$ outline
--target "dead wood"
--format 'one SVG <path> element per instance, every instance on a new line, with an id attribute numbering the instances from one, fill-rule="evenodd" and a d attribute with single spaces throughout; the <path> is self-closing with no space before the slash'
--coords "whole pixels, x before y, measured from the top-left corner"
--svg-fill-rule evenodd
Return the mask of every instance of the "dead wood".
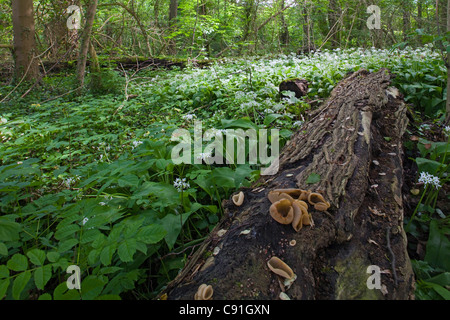
<path id="1" fill-rule="evenodd" d="M 406 249 L 407 240 L 403 227 L 403 199 L 401 191 L 403 181 L 402 162 L 402 138 L 407 126 L 406 107 L 397 90 L 389 87 L 391 76 L 386 69 L 373 74 L 361 69 L 339 83 L 329 97 L 293 137 L 280 155 L 280 171 L 274 176 L 261 178 L 253 188 L 243 189 L 245 196 L 244 204 L 238 207 L 230 200 L 224 201 L 225 217 L 191 258 L 175 280 L 170 283 L 164 292 L 169 299 L 193 299 L 200 284 L 212 285 L 214 291 L 213 299 L 278 299 L 282 289 L 292 299 L 409 299 L 413 297 L 414 276 Z M 269 214 L 270 202 L 267 197 L 269 190 L 298 187 L 320 193 L 331 205 L 327 212 L 311 210 L 315 226 L 305 226 L 297 233 L 291 226 L 278 224 Z M 267 260 L 276 255 L 291 267 L 297 278 L 289 289 L 284 288 L 275 274 L 268 269 Z M 372 265 L 378 266 L 381 271 L 381 289 L 369 289 L 367 268 Z M 313 172 L 321 177 L 319 182 L 307 185 L 306 181 Z"/>

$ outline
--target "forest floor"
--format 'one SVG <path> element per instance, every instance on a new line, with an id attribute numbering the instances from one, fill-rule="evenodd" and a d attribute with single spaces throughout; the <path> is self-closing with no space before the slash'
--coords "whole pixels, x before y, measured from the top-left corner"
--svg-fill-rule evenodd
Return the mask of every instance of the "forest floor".
<path id="1" fill-rule="evenodd" d="M 81 97 L 73 94 L 75 79 L 71 71 L 65 70 L 44 78 L 42 85 L 28 92 L 29 84 L 18 86 L 8 84 L 0 88 L 0 293 L 8 299 L 84 299 L 105 298 L 146 299 L 155 297 L 183 267 L 189 257 L 222 217 L 222 202 L 241 187 L 249 186 L 259 178 L 259 165 L 176 165 L 171 161 L 172 133 L 179 128 L 192 130 L 195 119 L 202 122 L 203 130 L 210 129 L 213 135 L 232 129 L 280 129 L 281 148 L 308 118 L 308 112 L 326 98 L 337 83 L 350 73 L 363 68 L 373 72 L 386 67 L 396 76 L 392 84 L 401 91 L 410 108 L 410 125 L 405 136 L 404 185 L 403 194 L 408 203 L 405 221 L 408 225 L 409 248 L 417 280 L 416 299 L 445 299 L 449 297 L 449 233 L 449 130 L 442 125 L 445 106 L 446 69 L 438 53 L 429 47 L 399 50 L 357 49 L 325 51 L 307 56 L 285 55 L 236 59 L 221 59 L 204 68 L 174 66 L 170 69 L 148 67 L 138 71 L 110 64 L 99 74 L 90 74 L 87 90 Z M 284 79 L 307 79 L 309 86 L 308 96 L 299 99 L 289 94 L 281 100 L 278 86 Z M 81 267 L 84 292 L 68 291 L 61 279 L 71 263 Z"/>

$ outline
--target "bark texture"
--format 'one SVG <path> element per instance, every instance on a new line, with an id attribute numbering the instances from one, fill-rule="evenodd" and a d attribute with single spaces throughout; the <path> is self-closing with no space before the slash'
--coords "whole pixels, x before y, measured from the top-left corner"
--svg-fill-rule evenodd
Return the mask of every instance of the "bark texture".
<path id="1" fill-rule="evenodd" d="M 79 92 L 81 92 L 81 88 L 85 85 L 84 84 L 86 65 L 89 50 L 90 42 L 90 37 L 92 30 L 95 16 L 98 3 L 98 0 L 90 0 L 86 15 L 86 22 L 84 28 L 82 37 L 81 42 L 79 55 L 77 63 L 77 79 L 79 88 Z"/>
<path id="2" fill-rule="evenodd" d="M 20 1 L 12 1 L 12 17 L 14 37 L 15 76 L 19 81 L 24 75 L 26 80 L 32 80 L 37 78 L 39 74 L 38 61 L 35 57 L 36 55 L 37 57 L 35 39 L 35 29 L 33 9 L 33 0 L 22 0 Z"/>
<path id="3" fill-rule="evenodd" d="M 232 201 L 224 201 L 225 217 L 189 261 L 186 266 L 164 292 L 169 299 L 192 299 L 201 284 L 213 285 L 213 299 L 278 299 L 282 289 L 292 299 L 412 299 L 414 290 L 414 278 L 406 247 L 406 237 L 403 227 L 403 203 L 401 190 L 403 181 L 402 162 L 402 137 L 407 125 L 406 107 L 397 90 L 389 87 L 391 75 L 386 69 L 373 74 L 361 69 L 340 82 L 330 96 L 293 137 L 280 155 L 280 171 L 274 176 L 261 178 L 253 188 L 243 189 L 245 199 L 242 207 L 235 206 Z M 278 224 L 269 214 L 270 203 L 267 196 L 271 189 L 299 188 L 321 193 L 331 206 L 326 213 L 309 209 L 315 223 L 314 227 L 304 226 L 297 234 L 291 225 Z M 268 269 L 267 260 L 276 255 L 292 268 L 297 277 L 289 289 L 285 288 L 274 273 Z M 366 270 L 373 264 L 381 269 L 381 289 L 369 289 L 366 282 L 372 274 Z M 320 181 L 313 184 L 306 183 L 312 173 L 320 176 Z"/>

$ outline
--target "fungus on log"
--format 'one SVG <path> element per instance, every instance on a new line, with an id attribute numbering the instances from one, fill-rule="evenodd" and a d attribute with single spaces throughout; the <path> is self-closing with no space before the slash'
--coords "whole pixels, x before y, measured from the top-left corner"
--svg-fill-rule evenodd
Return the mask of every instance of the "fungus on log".
<path id="1" fill-rule="evenodd" d="M 391 76 L 386 69 L 373 73 L 361 70 L 347 77 L 336 86 L 331 95 L 292 138 L 282 151 L 279 160 L 280 171 L 275 175 L 262 177 L 257 183 L 259 187 L 243 189 L 246 201 L 241 207 L 235 206 L 231 200 L 224 201 L 225 216 L 178 275 L 163 292 L 171 299 L 191 299 L 202 282 L 214 285 L 214 299 L 279 299 L 286 296 L 292 299 L 408 299 L 413 297 L 414 276 L 406 248 L 407 241 L 403 226 L 403 203 L 401 190 L 403 181 L 402 162 L 402 138 L 407 126 L 406 107 L 397 90 L 389 87 Z M 278 223 L 270 215 L 271 199 L 276 201 L 281 189 L 291 189 L 288 196 L 307 202 L 307 194 L 295 190 L 312 190 L 311 202 L 327 199 L 317 208 L 308 206 L 315 224 L 296 232 L 291 226 Z M 282 286 L 267 264 L 274 255 L 290 266 L 297 277 L 288 290 Z M 380 267 L 381 287 L 372 289 L 367 284 L 374 265 Z M 313 184 L 306 184 L 311 173 L 321 180 Z M 222 248 L 214 257 L 209 254 L 217 245 Z M 383 213 L 374 215 L 373 208 Z M 228 231 L 219 235 L 220 229 Z"/>

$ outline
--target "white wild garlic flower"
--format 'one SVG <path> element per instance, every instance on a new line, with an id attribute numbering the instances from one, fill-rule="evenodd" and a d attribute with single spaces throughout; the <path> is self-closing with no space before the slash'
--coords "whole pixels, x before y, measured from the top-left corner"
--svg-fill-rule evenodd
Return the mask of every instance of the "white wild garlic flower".
<path id="1" fill-rule="evenodd" d="M 423 183 L 426 185 L 430 184 L 434 186 L 437 189 L 441 188 L 443 186 L 441 186 L 439 178 L 430 174 L 427 172 L 422 172 L 420 176 L 418 181 L 419 183 Z"/>

